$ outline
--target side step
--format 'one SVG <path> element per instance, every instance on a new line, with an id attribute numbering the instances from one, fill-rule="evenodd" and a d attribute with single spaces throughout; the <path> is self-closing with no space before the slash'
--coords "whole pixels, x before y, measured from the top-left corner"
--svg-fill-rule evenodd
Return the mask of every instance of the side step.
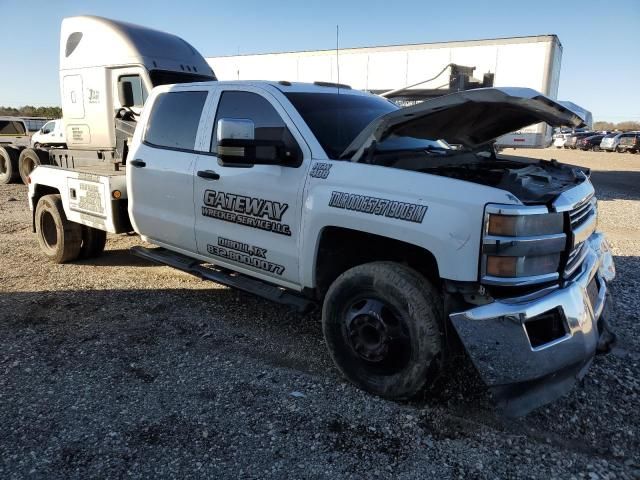
<path id="1" fill-rule="evenodd" d="M 204 266 L 202 261 L 162 248 L 155 248 L 151 249 L 137 246 L 131 248 L 131 253 L 144 259 L 175 268 L 199 277 L 205 280 L 209 280 L 254 294 L 275 302 L 292 306 L 298 311 L 302 313 L 308 312 L 315 307 L 315 303 L 302 295 L 238 273 Z"/>

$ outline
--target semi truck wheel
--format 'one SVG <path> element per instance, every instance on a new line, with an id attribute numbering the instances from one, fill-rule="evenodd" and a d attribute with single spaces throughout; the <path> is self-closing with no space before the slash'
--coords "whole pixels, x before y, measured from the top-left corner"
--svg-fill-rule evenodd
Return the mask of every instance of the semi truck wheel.
<path id="1" fill-rule="evenodd" d="M 82 225 L 82 241 L 79 258 L 84 259 L 90 259 L 99 256 L 104 250 L 106 243 L 106 233 L 105 231 Z"/>
<path id="2" fill-rule="evenodd" d="M 36 232 L 41 249 L 48 258 L 55 263 L 63 263 L 77 259 L 80 252 L 82 240 L 82 226 L 67 219 L 64 211 L 60 194 L 42 196 L 39 201 L 36 208 L 35 219 Z"/>
<path id="3" fill-rule="evenodd" d="M 19 174 L 25 186 L 28 182 L 27 178 L 36 167 L 42 164 L 48 164 L 48 152 L 41 150 L 35 150 L 30 148 L 26 148 L 20 153 L 19 160 Z"/>
<path id="4" fill-rule="evenodd" d="M 338 368 L 346 378 L 364 390 L 386 398 L 405 399 L 413 397 L 426 386 L 434 381 L 439 370 L 443 344 L 440 327 L 443 314 L 442 298 L 430 282 L 416 271 L 404 265 L 392 262 L 375 262 L 354 267 L 339 276 L 331 286 L 325 298 L 323 309 L 323 332 L 331 355 Z"/>
<path id="5" fill-rule="evenodd" d="M 15 181 L 19 178 L 19 154 L 17 149 L 10 147 L 0 147 L 0 184 L 8 184 Z"/>

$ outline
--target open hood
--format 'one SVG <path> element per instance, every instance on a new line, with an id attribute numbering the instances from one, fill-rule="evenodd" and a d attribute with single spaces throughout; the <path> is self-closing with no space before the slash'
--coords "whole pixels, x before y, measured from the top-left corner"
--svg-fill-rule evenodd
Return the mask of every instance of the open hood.
<path id="1" fill-rule="evenodd" d="M 579 127 L 583 125 L 583 120 L 572 111 L 534 90 L 526 88 L 481 88 L 451 94 L 425 101 L 419 104 L 394 111 L 377 118 L 365 127 L 341 155 L 342 158 L 358 161 L 366 149 L 391 135 L 404 136 L 432 140 L 443 139 L 452 144 L 459 144 L 472 149 L 487 143 L 503 135 L 536 123 L 545 122 L 553 126 L 566 126 Z"/>

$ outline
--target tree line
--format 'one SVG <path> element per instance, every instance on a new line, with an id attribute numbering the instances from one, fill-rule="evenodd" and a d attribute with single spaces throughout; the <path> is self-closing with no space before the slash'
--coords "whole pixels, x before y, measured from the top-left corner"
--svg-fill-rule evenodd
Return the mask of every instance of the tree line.
<path id="1" fill-rule="evenodd" d="M 640 130 L 640 122 L 636 121 L 625 121 L 616 123 L 603 121 L 596 121 L 593 125 L 593 129 L 597 131 L 605 131 L 603 130 L 612 131 L 618 130 L 621 131 L 635 131 Z"/>
<path id="2" fill-rule="evenodd" d="M 62 117 L 62 111 L 60 107 L 36 107 L 28 105 L 18 108 L 0 106 L 0 116 L 34 117 L 44 117 L 54 119 Z"/>

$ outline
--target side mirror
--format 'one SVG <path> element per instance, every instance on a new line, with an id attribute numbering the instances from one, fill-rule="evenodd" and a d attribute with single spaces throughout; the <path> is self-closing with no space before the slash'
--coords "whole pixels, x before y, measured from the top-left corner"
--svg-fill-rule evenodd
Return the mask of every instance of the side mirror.
<path id="1" fill-rule="evenodd" d="M 255 126 L 253 120 L 243 119 L 233 119 L 223 118 L 218 120 L 216 129 L 217 135 L 217 157 L 225 164 L 244 166 L 249 166 L 258 164 L 273 165 L 284 163 L 289 163 L 295 159 L 296 153 L 288 150 L 282 140 L 255 140 Z"/>
<path id="2" fill-rule="evenodd" d="M 122 107 L 130 107 L 134 105 L 134 101 L 133 88 L 132 83 L 128 81 L 121 81 L 118 85 L 118 89 L 119 101 Z"/>

